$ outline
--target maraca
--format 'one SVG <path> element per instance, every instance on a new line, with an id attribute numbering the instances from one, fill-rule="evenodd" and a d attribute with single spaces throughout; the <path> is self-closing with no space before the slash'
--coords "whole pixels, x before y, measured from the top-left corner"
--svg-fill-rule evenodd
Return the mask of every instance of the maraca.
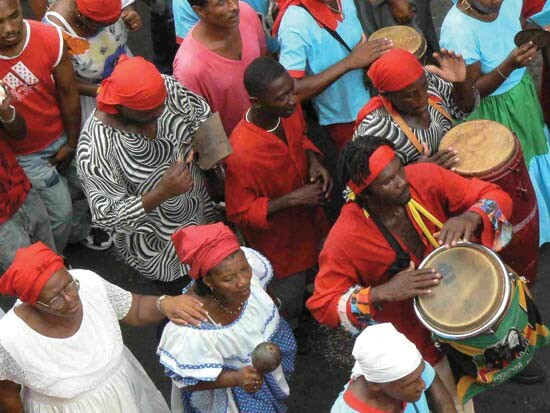
<path id="1" fill-rule="evenodd" d="M 263 374 L 273 372 L 281 363 L 281 357 L 282 359 L 280 348 L 276 344 L 269 342 L 262 342 L 256 346 L 252 353 L 251 357 L 252 365 L 259 371 Z"/>

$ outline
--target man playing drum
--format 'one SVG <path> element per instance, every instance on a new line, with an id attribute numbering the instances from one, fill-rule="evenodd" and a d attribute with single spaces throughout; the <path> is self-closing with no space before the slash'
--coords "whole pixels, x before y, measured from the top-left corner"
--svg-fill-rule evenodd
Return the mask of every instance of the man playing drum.
<path id="1" fill-rule="evenodd" d="M 426 360 L 432 364 L 449 389 L 456 396 L 456 391 L 446 358 L 433 346 L 429 333 L 418 320 L 413 311 L 412 297 L 430 294 L 432 288 L 439 284 L 442 275 L 430 269 L 414 270 L 425 256 L 440 245 L 453 246 L 461 239 L 467 240 L 479 234 L 482 244 L 499 251 L 511 238 L 511 227 L 506 218 L 510 216 L 512 204 L 509 196 L 496 185 L 475 179 L 467 179 L 431 163 L 412 164 L 404 168 L 395 154 L 392 143 L 379 137 L 360 137 L 347 145 L 340 157 L 339 168 L 340 178 L 352 191 L 325 243 L 319 259 L 320 270 L 315 283 L 315 292 L 306 304 L 319 322 L 332 327 L 341 326 L 356 333 L 371 322 L 391 322 L 416 345 Z"/>

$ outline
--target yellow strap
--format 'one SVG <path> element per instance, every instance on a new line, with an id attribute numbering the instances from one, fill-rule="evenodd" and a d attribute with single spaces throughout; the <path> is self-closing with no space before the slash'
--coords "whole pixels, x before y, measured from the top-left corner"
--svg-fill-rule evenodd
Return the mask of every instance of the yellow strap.
<path id="1" fill-rule="evenodd" d="M 421 214 L 425 217 L 440 230 L 443 226 L 442 223 L 419 203 L 412 198 L 407 205 L 410 211 L 413 218 L 418 225 L 421 229 L 423 233 L 431 244 L 436 248 L 440 246 L 438 242 L 429 231 L 420 214 Z M 369 214 L 367 210 L 363 209 L 364 216 L 369 220 Z"/>

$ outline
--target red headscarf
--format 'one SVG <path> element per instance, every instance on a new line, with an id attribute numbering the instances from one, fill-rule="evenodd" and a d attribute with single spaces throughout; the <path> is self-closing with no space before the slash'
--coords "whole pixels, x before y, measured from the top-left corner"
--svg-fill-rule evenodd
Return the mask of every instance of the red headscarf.
<path id="1" fill-rule="evenodd" d="M 182 263 L 190 265 L 190 275 L 194 280 L 205 275 L 212 269 L 230 255 L 241 248 L 235 235 L 227 226 L 222 223 L 215 224 L 185 227 L 179 230 L 173 234 L 172 239 L 177 255 Z"/>
<path id="2" fill-rule="evenodd" d="M 324 26 L 334 31 L 337 29 L 339 22 L 343 21 L 343 13 L 337 13 L 329 9 L 326 4 L 319 0 L 277 0 L 279 7 L 279 11 L 273 25 L 272 31 L 272 35 L 276 37 L 284 14 L 289 7 L 294 5 L 305 7 L 314 18 L 320 26 Z M 337 0 L 340 10 L 342 10 L 342 4 L 341 0 Z"/>
<path id="3" fill-rule="evenodd" d="M 423 67 L 417 57 L 405 50 L 400 48 L 393 48 L 385 53 L 372 64 L 368 71 L 368 76 L 372 81 L 375 88 L 380 92 L 394 92 L 399 91 L 408 86 L 420 78 L 424 71 Z M 388 99 L 380 95 L 370 99 L 366 105 L 360 110 L 356 122 L 356 128 L 368 114 L 381 107 L 385 106 L 391 110 L 391 104 Z"/>
<path id="4" fill-rule="evenodd" d="M 163 78 L 154 65 L 141 57 L 135 57 L 129 58 L 122 54 L 110 77 L 103 80 L 97 98 L 97 105 L 98 109 L 106 113 L 114 115 L 118 113 L 116 106 L 119 105 L 135 110 L 150 110 L 159 107 L 166 99 L 167 93 Z"/>
<path id="5" fill-rule="evenodd" d="M 373 152 L 369 159 L 369 167 L 370 173 L 360 184 L 356 184 L 353 180 L 348 181 L 347 186 L 352 190 L 355 195 L 359 194 L 369 186 L 395 157 L 395 152 L 389 145 L 382 145 Z"/>
<path id="6" fill-rule="evenodd" d="M 79 12 L 86 17 L 94 21 L 101 23 L 115 23 L 119 18 L 121 14 L 121 0 L 76 0 L 76 5 Z"/>
<path id="7" fill-rule="evenodd" d="M 19 249 L 16 253 L 14 260 L 6 272 L 0 279 L 0 294 L 5 294 L 18 297 L 22 301 L 33 305 L 37 300 L 44 286 L 53 274 L 64 267 L 64 263 L 63 258 L 58 255 L 47 246 L 40 241 L 28 247 Z"/>

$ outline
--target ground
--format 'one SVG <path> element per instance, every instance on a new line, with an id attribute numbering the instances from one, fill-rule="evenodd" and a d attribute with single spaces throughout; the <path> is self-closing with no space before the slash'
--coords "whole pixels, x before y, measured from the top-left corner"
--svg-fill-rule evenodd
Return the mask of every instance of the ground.
<path id="1" fill-rule="evenodd" d="M 298 413 L 318 413 L 329 412 L 331 406 L 349 377 L 352 364 L 351 358 L 352 338 L 345 333 L 327 329 L 308 319 L 305 323 L 312 351 L 307 356 L 297 356 L 296 369 L 291 385 L 291 395 L 288 400 L 289 412 Z M 550 413 L 550 380 L 545 383 L 527 386 L 511 382 L 486 392 L 475 399 L 477 413 Z M 113 250 L 102 252 L 91 251 L 81 246 L 71 246 L 66 251 L 66 255 L 73 268 L 84 268 L 93 270 L 108 280 L 131 291 L 139 293 L 158 294 L 158 286 L 146 280 L 130 268 L 117 260 Z M 157 341 L 157 325 L 144 328 L 123 327 L 124 341 L 137 357 L 168 400 L 171 386 L 169 380 L 164 376 L 155 354 Z M 534 289 L 541 314 L 545 320 L 550 320 L 550 244 L 541 250 L 537 283 Z M 130 36 L 130 46 L 134 53 L 150 57 L 150 41 L 148 35 L 148 13 L 141 3 L 140 8 L 146 27 L 140 32 Z M 446 0 L 436 0 L 433 5 L 435 23 L 438 27 L 446 11 L 452 4 Z M 550 350 L 539 351 L 538 360 L 548 368 L 550 364 Z M 12 301 L 0 297 L 0 305 L 7 310 Z M 533 65 L 536 76 L 537 65 Z"/>

